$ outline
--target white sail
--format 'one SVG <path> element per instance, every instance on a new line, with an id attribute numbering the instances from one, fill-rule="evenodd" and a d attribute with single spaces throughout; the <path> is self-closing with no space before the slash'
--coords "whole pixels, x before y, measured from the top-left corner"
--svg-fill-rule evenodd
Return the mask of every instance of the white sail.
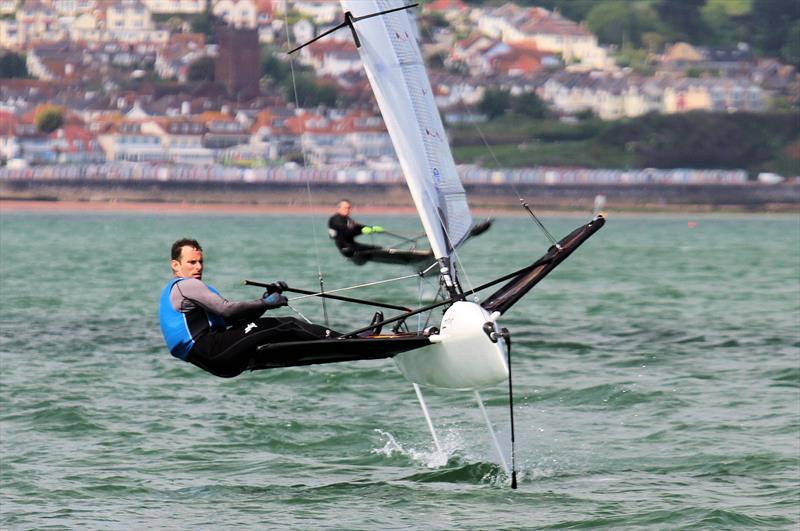
<path id="1" fill-rule="evenodd" d="M 472 222 L 463 187 L 459 179 L 415 35 L 409 10 L 402 10 L 355 22 L 355 28 L 361 44 L 359 52 L 392 141 L 414 202 L 436 259 L 449 258 L 452 251 L 468 234 Z M 357 17 L 404 6 L 406 2 L 399 0 L 341 0 L 342 9 Z"/>
<path id="2" fill-rule="evenodd" d="M 360 20 L 360 17 L 403 7 L 407 3 L 400 0 L 340 0 L 345 13 L 349 11 L 355 19 L 354 25 L 360 44 L 359 53 L 394 146 L 409 189 L 436 258 L 440 260 L 444 281 L 452 288 L 456 281 L 454 269 L 450 265 L 450 256 L 456 246 L 468 236 L 472 222 L 463 187 L 459 179 L 415 35 L 410 10 L 400 10 Z M 394 360 L 408 380 L 421 385 L 453 389 L 476 389 L 497 383 L 508 377 L 504 344 L 485 333 L 487 323 L 495 332 L 499 331 L 493 316 L 473 302 L 460 301 L 452 305 L 443 317 L 440 333 L 432 335 L 428 347 L 398 354 Z"/>

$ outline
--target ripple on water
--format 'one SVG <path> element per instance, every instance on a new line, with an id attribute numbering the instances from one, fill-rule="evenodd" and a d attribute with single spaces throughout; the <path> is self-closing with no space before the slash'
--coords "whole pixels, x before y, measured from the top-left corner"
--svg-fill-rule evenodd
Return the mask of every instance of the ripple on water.
<path id="1" fill-rule="evenodd" d="M 309 226 L 325 227 L 326 216 L 88 215 L 2 214 L 0 225 L 0 529 L 214 529 L 219 528 L 462 529 L 595 528 L 714 529 L 797 528 L 800 365 L 798 254 L 786 250 L 800 248 L 797 218 L 738 216 L 700 218 L 696 230 L 687 230 L 684 216 L 615 218 L 501 318 L 512 333 L 518 490 L 514 493 L 471 393 L 425 392 L 442 450 L 434 446 L 412 389 L 389 360 L 248 373 L 231 380 L 219 380 L 167 354 L 157 324 L 157 296 L 170 271 L 164 252 L 178 236 L 198 237 L 207 250 L 206 277 L 234 301 L 260 295 L 241 285 L 242 278 L 284 278 L 292 285 L 313 289 L 322 271 L 327 289 L 386 279 L 390 267 L 371 264 L 358 268 L 342 259 L 325 235 L 313 252 Z M 531 236 L 529 218 L 498 219 L 495 236 L 462 249 L 463 268 L 477 284 L 536 260 L 549 243 Z M 505 384 L 481 392 L 504 457 L 510 457 L 510 429 Z M 416 278 L 408 283 L 377 285 L 353 295 L 415 305 L 419 288 Z M 349 329 L 372 314 L 331 302 L 327 307 L 333 328 Z M 365 214 L 362 219 L 413 234 L 420 228 L 415 218 Z M 324 312 L 318 302 L 298 301 L 298 310 L 320 322 Z M 550 219 L 554 235 L 571 231 L 575 219 Z M 437 285 L 422 281 L 422 292 L 435 292 Z M 391 268 L 390 276 L 408 274 L 404 268 Z M 47 263 L 47 274 L 28 279 Z"/>

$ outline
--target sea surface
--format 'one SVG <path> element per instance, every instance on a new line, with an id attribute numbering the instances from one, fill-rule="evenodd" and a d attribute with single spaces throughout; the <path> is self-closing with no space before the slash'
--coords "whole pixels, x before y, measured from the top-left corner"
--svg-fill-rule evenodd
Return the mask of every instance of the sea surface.
<path id="1" fill-rule="evenodd" d="M 797 529 L 800 525 L 800 216 L 739 215 L 610 216 L 607 225 L 504 316 L 501 323 L 512 331 L 516 469 L 520 487 L 513 491 L 472 393 L 424 391 L 444 451 L 437 452 L 412 388 L 389 359 L 253 372 L 222 380 L 168 355 L 156 321 L 159 292 L 170 275 L 169 246 L 177 237 L 196 237 L 205 248 L 206 279 L 231 299 L 258 298 L 262 290 L 242 285 L 242 280 L 285 280 L 293 286 L 316 290 L 321 274 L 326 290 L 373 283 L 343 294 L 415 305 L 436 289 L 403 266 L 354 265 L 341 258 L 327 237 L 324 217 L 301 214 L 285 216 L 113 213 L 0 212 L 0 529 L 555 529 L 572 528 L 655 529 Z M 476 285 L 532 262 L 550 245 L 528 216 L 498 217 L 491 231 L 464 246 L 459 257 L 465 285 Z M 512 449 L 506 384 L 481 391 L 506 459 Z M 331 328 L 348 331 L 368 324 L 372 308 L 331 302 L 325 308 Z M 415 217 L 370 215 L 359 218 L 407 235 L 420 229 Z M 302 299 L 281 312 L 323 322 L 323 309 L 318 300 Z M 560 238 L 588 217 L 543 217 L 548 230 Z M 393 283 L 376 282 L 411 275 Z"/>

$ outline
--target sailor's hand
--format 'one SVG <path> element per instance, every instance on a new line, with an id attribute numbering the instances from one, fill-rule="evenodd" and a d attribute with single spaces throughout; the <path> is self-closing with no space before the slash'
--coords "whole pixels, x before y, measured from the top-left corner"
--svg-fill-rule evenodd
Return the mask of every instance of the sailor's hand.
<path id="1" fill-rule="evenodd" d="M 273 283 L 267 284 L 266 287 L 267 291 L 265 292 L 265 296 L 268 294 L 279 293 L 279 294 L 283 292 L 283 290 L 288 289 L 288 284 L 284 281 L 280 280 Z"/>
<path id="2" fill-rule="evenodd" d="M 269 309 L 275 309 L 284 306 L 288 305 L 288 299 L 281 294 L 276 292 L 271 294 L 267 293 L 264 294 L 263 300 L 268 310 Z"/>
<path id="3" fill-rule="evenodd" d="M 384 232 L 383 228 L 379 226 L 366 226 L 362 228 L 362 234 L 367 235 L 371 234 Z"/>

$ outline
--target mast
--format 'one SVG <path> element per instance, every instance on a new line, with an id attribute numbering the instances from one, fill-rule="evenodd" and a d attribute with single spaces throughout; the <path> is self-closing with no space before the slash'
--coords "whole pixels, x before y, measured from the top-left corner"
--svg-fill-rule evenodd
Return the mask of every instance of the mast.
<path id="1" fill-rule="evenodd" d="M 399 0 L 341 0 L 343 10 L 350 13 L 360 42 L 359 52 L 422 224 L 440 268 L 441 278 L 452 297 L 461 293 L 454 265 L 451 260 L 454 249 L 468 235 L 472 222 L 463 187 L 458 176 L 443 124 L 434 100 L 431 86 L 416 39 L 411 17 L 408 11 L 395 9 L 404 7 L 405 3 Z M 368 15 L 392 10 L 396 11 L 359 20 Z"/>

